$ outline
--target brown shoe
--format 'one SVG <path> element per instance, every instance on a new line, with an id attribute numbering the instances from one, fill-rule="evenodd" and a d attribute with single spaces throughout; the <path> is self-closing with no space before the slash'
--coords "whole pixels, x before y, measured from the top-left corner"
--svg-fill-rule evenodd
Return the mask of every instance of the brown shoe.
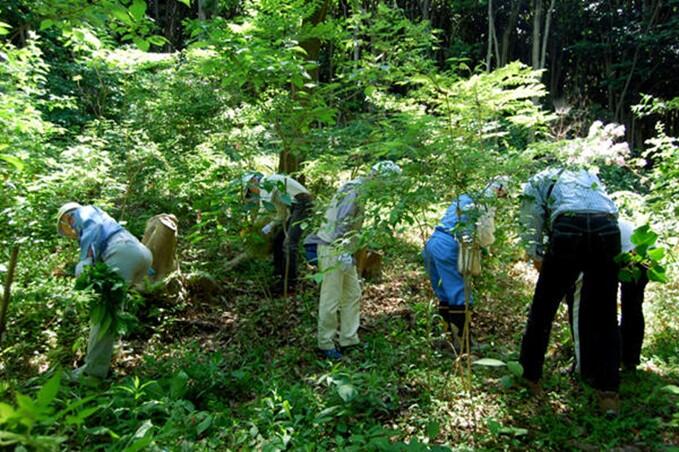
<path id="1" fill-rule="evenodd" d="M 599 408 L 602 414 L 603 414 L 607 417 L 618 417 L 620 410 L 620 405 L 619 396 L 617 392 L 609 391 L 598 391 L 597 394 Z"/>

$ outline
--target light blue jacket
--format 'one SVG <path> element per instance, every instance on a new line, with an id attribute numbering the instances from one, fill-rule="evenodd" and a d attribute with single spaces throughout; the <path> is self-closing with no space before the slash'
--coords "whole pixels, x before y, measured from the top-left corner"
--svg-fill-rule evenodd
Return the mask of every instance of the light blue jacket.
<path id="1" fill-rule="evenodd" d="M 534 176 L 524 185 L 523 190 L 520 215 L 520 220 L 522 227 L 522 239 L 527 249 L 528 255 L 534 259 L 541 259 L 544 252 L 544 247 L 547 221 L 552 223 L 563 213 L 606 213 L 617 216 L 618 212 L 617 208 L 606 192 L 605 187 L 596 175 L 584 169 L 574 170 L 547 169 Z M 553 186 L 551 193 L 548 198 L 549 186 Z"/>
<path id="2" fill-rule="evenodd" d="M 74 228 L 77 232 L 79 237 L 80 251 L 80 260 L 85 261 L 89 256 L 94 261 L 101 260 L 106 249 L 109 239 L 114 235 L 125 230 L 114 219 L 97 207 L 89 205 L 76 209 L 72 214 L 75 221 Z"/>

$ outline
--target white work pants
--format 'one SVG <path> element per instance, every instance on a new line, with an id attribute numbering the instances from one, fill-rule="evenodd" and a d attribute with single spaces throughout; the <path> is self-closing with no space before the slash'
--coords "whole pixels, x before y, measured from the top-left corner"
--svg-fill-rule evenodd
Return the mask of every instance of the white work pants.
<path id="1" fill-rule="evenodd" d="M 352 265 L 348 266 L 339 263 L 337 250 L 330 246 L 318 245 L 319 270 L 323 272 L 323 280 L 321 286 L 318 321 L 318 347 L 322 350 L 329 350 L 335 348 L 334 340 L 339 333 L 339 346 L 348 346 L 358 344 L 359 338 L 357 333 L 360 322 L 360 303 L 361 291 L 356 266 Z M 339 314 L 339 332 L 338 329 L 338 310 Z"/>

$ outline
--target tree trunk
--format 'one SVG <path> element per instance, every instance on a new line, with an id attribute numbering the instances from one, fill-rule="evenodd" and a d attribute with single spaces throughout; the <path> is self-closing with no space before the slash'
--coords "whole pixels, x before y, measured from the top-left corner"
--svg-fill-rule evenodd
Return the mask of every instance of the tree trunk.
<path id="1" fill-rule="evenodd" d="M 509 54 L 510 40 L 512 33 L 516 28 L 519 13 L 522 2 L 522 0 L 512 1 L 512 7 L 509 19 L 506 27 L 503 32 L 501 42 L 500 60 L 498 64 L 501 67 L 507 64 L 509 59 Z"/>
<path id="2" fill-rule="evenodd" d="M 208 18 L 207 17 L 205 9 L 205 1 L 207 0 L 198 0 L 198 18 L 201 20 L 205 20 Z"/>
<path id="3" fill-rule="evenodd" d="M 542 0 L 533 0 L 533 19 L 532 42 L 532 68 L 536 70 L 540 69 L 540 52 L 542 13 Z"/>
<path id="4" fill-rule="evenodd" d="M 421 0 L 420 5 L 422 21 L 423 20 L 427 21 L 431 19 L 430 18 L 431 0 Z"/>
<path id="5" fill-rule="evenodd" d="M 288 174 L 297 172 L 304 157 L 302 153 L 297 149 L 291 149 L 290 143 L 279 153 L 279 159 L 278 172 Z M 302 42 L 299 44 L 306 52 L 306 59 L 309 61 L 317 61 L 320 55 L 321 43 L 320 38 L 313 37 Z M 323 2 L 315 12 L 305 21 L 305 25 L 315 26 L 324 21 L 328 13 L 330 4 L 330 0 L 323 0 Z M 313 80 L 317 82 L 319 78 L 319 68 L 317 64 L 309 73 Z M 299 138 L 302 132 L 298 129 L 292 131 L 293 140 L 288 140 L 288 144 L 290 141 L 299 141 L 294 138 Z M 294 88 L 291 95 L 295 95 Z"/>
<path id="6" fill-rule="evenodd" d="M 492 44 L 492 26 L 493 28 L 492 0 L 488 0 L 488 37 L 487 46 L 486 63 L 486 67 L 487 73 L 491 71 Z"/>
<path id="7" fill-rule="evenodd" d="M 543 32 L 542 48 L 540 60 L 540 70 L 545 68 L 547 44 L 548 42 L 550 28 L 551 22 L 551 17 L 555 4 L 555 0 L 551 0 L 549 8 L 546 15 L 544 33 Z"/>
<path id="8" fill-rule="evenodd" d="M 639 42 L 635 49 L 631 68 L 627 77 L 623 88 L 618 99 L 614 117 L 616 122 L 620 122 L 621 113 L 630 84 L 633 77 L 640 54 L 641 48 L 641 42 Z M 645 34 L 648 34 L 654 23 L 657 17 L 663 0 L 657 0 L 652 7 L 652 12 L 645 30 Z"/>

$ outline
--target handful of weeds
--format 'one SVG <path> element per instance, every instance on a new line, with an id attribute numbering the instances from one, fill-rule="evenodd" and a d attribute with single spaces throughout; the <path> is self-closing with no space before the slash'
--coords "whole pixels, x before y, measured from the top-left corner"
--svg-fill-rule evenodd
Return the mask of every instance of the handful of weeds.
<path id="1" fill-rule="evenodd" d="M 104 263 L 96 263 L 95 265 L 87 266 L 76 281 L 75 289 L 80 290 L 92 290 L 97 294 L 90 299 L 90 323 L 101 325 L 99 333 L 102 338 L 108 331 L 121 336 L 125 334 L 137 323 L 136 315 L 125 310 L 127 304 L 131 309 L 138 305 L 138 297 L 133 298 L 124 279 Z"/>

